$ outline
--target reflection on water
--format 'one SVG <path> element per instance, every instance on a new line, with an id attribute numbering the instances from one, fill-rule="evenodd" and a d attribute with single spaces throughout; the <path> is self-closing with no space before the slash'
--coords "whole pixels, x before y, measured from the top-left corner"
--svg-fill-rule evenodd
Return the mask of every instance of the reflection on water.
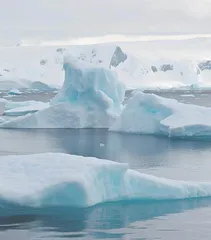
<path id="1" fill-rule="evenodd" d="M 19 215 L 10 215 L 13 211 L 17 210 L 17 206 L 0 208 L 1 213 L 0 222 L 0 237 L 6 235 L 5 231 L 24 230 L 26 231 L 30 229 L 32 235 L 41 237 L 46 235 L 51 236 L 51 239 L 63 238 L 67 239 L 71 238 L 94 239 L 120 238 L 129 233 L 134 233 L 135 230 L 139 235 L 146 227 L 141 226 L 146 221 L 170 214 L 180 213 L 198 208 L 211 207 L 211 198 L 174 201 L 140 202 L 129 202 L 109 203 L 85 209 L 57 208 L 32 209 L 28 208 L 19 208 Z M 143 223 L 135 228 L 133 224 L 137 222 L 141 222 Z"/>

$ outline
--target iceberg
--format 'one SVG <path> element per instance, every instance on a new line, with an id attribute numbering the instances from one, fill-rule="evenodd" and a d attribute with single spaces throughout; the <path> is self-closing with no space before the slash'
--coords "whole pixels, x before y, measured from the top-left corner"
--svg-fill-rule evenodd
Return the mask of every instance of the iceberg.
<path id="1" fill-rule="evenodd" d="M 8 95 L 21 95 L 21 94 L 20 90 L 13 88 L 8 92 Z"/>
<path id="2" fill-rule="evenodd" d="M 23 206 L 38 207 L 61 206 L 87 207 L 106 202 L 127 200 L 125 201 L 136 200 L 164 200 L 194 198 L 211 197 L 211 183 L 181 181 L 155 177 L 151 175 L 141 173 L 137 171 L 129 169 L 127 164 L 117 163 L 111 161 L 98 159 L 91 157 L 87 157 L 77 156 L 60 153 L 46 153 L 42 154 L 16 156 L 0 156 L 0 199 L 1 203 L 14 204 L 18 204 Z"/>
<path id="3" fill-rule="evenodd" d="M 67 56 L 64 61 L 65 79 L 63 86 L 57 95 L 52 100 L 49 107 L 32 114 L 27 115 L 4 123 L 0 127 L 13 128 L 109 128 L 116 118 L 121 113 L 122 107 L 122 103 L 124 99 L 125 91 L 124 85 L 119 81 L 116 73 L 108 69 L 91 65 L 83 62 L 71 56 Z"/>
<path id="4" fill-rule="evenodd" d="M 147 134 L 151 134 L 164 135 L 170 137 L 211 137 L 211 108 L 193 105 L 189 104 L 179 103 L 177 100 L 160 97 L 154 94 L 146 94 L 139 91 L 134 91 L 132 97 L 128 101 L 128 102 L 120 116 L 117 119 L 110 129 L 112 131 L 132 133 Z"/>
<path id="5" fill-rule="evenodd" d="M 112 111 L 114 110 L 115 112 L 121 110 L 121 105 L 124 99 L 125 91 L 124 85 L 119 82 L 118 78 L 116 73 L 107 69 L 82 62 L 71 56 L 67 56 L 64 61 L 65 79 L 63 86 L 61 90 L 55 97 L 52 101 L 53 104 L 63 102 L 69 102 L 75 104 L 79 104 L 91 108 L 97 108 Z"/>

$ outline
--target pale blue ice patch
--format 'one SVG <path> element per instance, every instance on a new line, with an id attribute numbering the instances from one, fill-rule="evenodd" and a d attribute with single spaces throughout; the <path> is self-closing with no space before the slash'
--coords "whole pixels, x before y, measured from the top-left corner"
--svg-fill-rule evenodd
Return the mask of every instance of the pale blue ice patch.
<path id="1" fill-rule="evenodd" d="M 6 156 L 0 157 L 0 201 L 8 202 L 32 207 L 57 206 L 89 207 L 98 204 L 111 201 L 134 200 L 167 200 L 194 198 L 211 197 L 211 182 L 192 182 L 166 179 L 153 176 L 129 169 L 127 164 L 121 164 L 106 160 L 102 160 L 90 157 L 86 157 L 70 155 L 58 153 L 46 153 L 42 154 L 15 156 Z"/>
<path id="2" fill-rule="evenodd" d="M 158 96 L 154 94 L 146 94 L 140 91 L 136 91 L 128 102 L 121 114 L 110 128 L 111 131 L 126 132 L 131 133 L 164 135 L 170 137 L 186 137 L 190 138 L 195 137 L 211 137 L 211 108 L 187 104 L 180 103 L 173 99 L 169 99 Z"/>

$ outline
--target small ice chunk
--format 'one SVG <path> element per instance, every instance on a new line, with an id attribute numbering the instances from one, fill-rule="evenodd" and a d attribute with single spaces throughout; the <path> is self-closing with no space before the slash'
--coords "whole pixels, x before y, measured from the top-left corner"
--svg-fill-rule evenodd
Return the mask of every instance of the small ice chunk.
<path id="1" fill-rule="evenodd" d="M 13 88 L 8 92 L 8 95 L 21 95 L 22 93 L 21 94 L 20 90 Z"/>

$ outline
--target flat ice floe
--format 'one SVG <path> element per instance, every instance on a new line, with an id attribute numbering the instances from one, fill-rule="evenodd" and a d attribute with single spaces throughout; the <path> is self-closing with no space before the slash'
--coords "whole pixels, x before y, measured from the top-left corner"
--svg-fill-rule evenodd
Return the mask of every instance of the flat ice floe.
<path id="1" fill-rule="evenodd" d="M 139 91 L 136 91 L 127 104 L 120 116 L 115 122 L 109 130 L 113 131 L 146 134 L 152 134 L 163 135 L 171 137 L 211 137 L 211 108 L 199 106 L 188 104 L 179 103 L 177 100 L 160 97 L 154 94 L 145 94 Z"/>
<path id="2" fill-rule="evenodd" d="M 51 102 L 49 107 L 41 110 L 33 114 L 29 114 L 23 117 L 20 117 L 2 124 L 1 127 L 12 128 L 89 128 L 87 127 L 96 128 L 109 128 L 115 119 L 120 113 L 122 109 L 122 103 L 124 99 L 125 91 L 124 85 L 119 81 L 116 73 L 108 69 L 87 64 L 69 55 L 65 60 L 64 65 L 65 75 L 65 79 L 63 87 Z"/>
<path id="3" fill-rule="evenodd" d="M 63 206 L 86 207 L 109 201 L 134 200 L 144 200 L 148 199 L 157 200 L 163 200 L 207 197 L 211 195 L 211 183 L 189 182 L 165 179 L 145 174 L 129 169 L 127 164 L 121 164 L 106 160 L 102 160 L 90 157 L 86 157 L 70 155 L 59 153 L 47 153 L 43 154 L 16 156 L 0 156 L 0 201 L 34 207 L 53 206 Z"/>
<path id="4" fill-rule="evenodd" d="M 23 101 L 18 102 L 4 99 L 5 98 L 0 98 L 0 102 L 5 102 L 6 106 L 5 104 L 5 110 L 9 110 L 17 108 L 24 107 L 32 106 L 38 104 L 43 102 L 41 102 L 33 100 Z"/>
<path id="5" fill-rule="evenodd" d="M 7 110 L 4 112 L 4 115 L 9 116 L 19 116 L 27 114 L 36 112 L 38 111 L 49 107 L 49 103 L 40 102 L 34 101 L 29 101 L 29 105 L 17 107 Z M 19 103 L 17 102 L 16 102 L 17 104 Z M 26 102 L 25 102 L 26 104 L 28 103 Z"/>

